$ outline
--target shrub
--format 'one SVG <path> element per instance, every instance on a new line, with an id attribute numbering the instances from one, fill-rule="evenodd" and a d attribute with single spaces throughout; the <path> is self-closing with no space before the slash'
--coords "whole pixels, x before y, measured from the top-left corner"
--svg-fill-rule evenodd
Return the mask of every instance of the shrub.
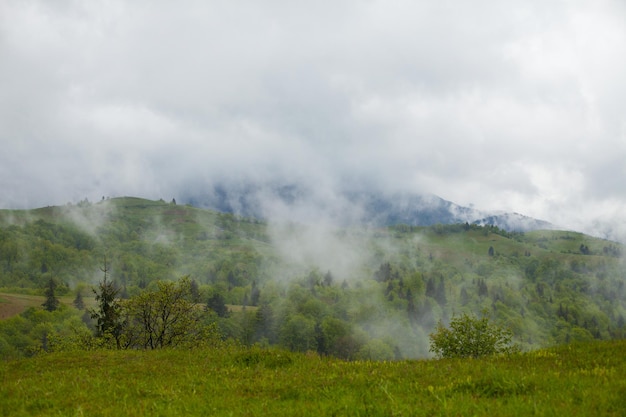
<path id="1" fill-rule="evenodd" d="M 460 316 L 453 317 L 447 329 L 440 321 L 434 333 L 430 333 L 430 351 L 440 358 L 475 358 L 497 354 L 506 354 L 519 351 L 519 347 L 512 343 L 512 331 L 504 329 L 492 323 L 484 311 L 480 318 L 464 313 Z"/>

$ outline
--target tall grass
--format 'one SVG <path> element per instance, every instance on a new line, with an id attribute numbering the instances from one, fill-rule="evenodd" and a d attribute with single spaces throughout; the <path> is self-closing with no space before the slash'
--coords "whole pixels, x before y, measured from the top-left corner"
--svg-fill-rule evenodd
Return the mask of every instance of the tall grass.
<path id="1" fill-rule="evenodd" d="M 382 362 L 346 362 L 313 354 L 297 354 L 283 351 L 233 347 L 201 350 L 123 351 L 106 351 L 48 354 L 33 358 L 0 363 L 0 415 L 9 416 L 121 416 L 233 415 L 238 416 L 280 415 L 299 416 L 343 415 L 348 416 L 575 416 L 626 415 L 626 340 L 565 346 L 511 356 L 472 360 L 437 360 Z"/>

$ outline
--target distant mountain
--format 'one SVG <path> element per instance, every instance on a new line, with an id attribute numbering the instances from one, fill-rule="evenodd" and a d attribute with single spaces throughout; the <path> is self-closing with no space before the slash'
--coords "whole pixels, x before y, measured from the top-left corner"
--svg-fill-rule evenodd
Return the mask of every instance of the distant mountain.
<path id="1" fill-rule="evenodd" d="M 247 182 L 236 184 L 217 184 L 201 192 L 191 191 L 181 196 L 183 202 L 199 207 L 261 219 L 284 218 L 301 222 L 315 221 L 321 218 L 331 219 L 339 224 L 369 224 L 375 226 L 386 226 L 398 224 L 405 224 L 419 226 L 428 226 L 436 224 L 472 223 L 480 225 L 493 225 L 504 230 L 521 232 L 544 229 L 555 229 L 551 223 L 515 213 L 494 213 L 461 206 L 431 194 L 401 193 L 386 193 L 370 191 L 343 191 L 335 192 L 293 184 L 285 185 L 268 184 L 262 185 Z"/>
<path id="2" fill-rule="evenodd" d="M 510 231 L 521 231 L 519 232 L 535 230 L 551 230 L 556 228 L 554 225 L 546 221 L 536 219 L 517 213 L 503 213 L 499 214 L 494 214 L 472 222 L 479 225 L 490 225 L 497 226 L 498 228 Z"/>

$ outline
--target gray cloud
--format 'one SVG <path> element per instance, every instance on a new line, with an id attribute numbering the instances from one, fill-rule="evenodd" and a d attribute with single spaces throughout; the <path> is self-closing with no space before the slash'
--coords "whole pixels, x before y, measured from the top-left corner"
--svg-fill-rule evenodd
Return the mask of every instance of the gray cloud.
<path id="1" fill-rule="evenodd" d="M 31 207 L 110 195 L 131 194 L 154 198 L 175 196 L 181 187 L 210 182 L 220 177 L 303 181 L 332 189 L 345 182 L 397 190 L 431 192 L 461 204 L 474 203 L 477 208 L 515 211 L 587 231 L 599 224 L 613 224 L 626 231 L 625 165 L 626 157 L 626 56 L 626 7 L 619 0 L 589 3 L 531 2 L 515 5 L 492 1 L 466 2 L 349 1 L 304 3 L 233 1 L 138 2 L 10 1 L 0 4 L 0 188 L 0 207 Z"/>

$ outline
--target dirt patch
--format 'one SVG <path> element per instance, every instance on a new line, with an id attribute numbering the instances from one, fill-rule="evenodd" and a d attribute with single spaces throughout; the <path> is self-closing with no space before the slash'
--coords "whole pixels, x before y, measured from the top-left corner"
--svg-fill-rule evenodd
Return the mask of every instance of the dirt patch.
<path id="1" fill-rule="evenodd" d="M 10 294 L 2 293 L 0 296 L 0 320 L 12 317 L 21 313 L 30 307 L 36 307 L 41 306 L 44 301 L 44 298 L 40 296 L 36 296 L 17 294 Z"/>

